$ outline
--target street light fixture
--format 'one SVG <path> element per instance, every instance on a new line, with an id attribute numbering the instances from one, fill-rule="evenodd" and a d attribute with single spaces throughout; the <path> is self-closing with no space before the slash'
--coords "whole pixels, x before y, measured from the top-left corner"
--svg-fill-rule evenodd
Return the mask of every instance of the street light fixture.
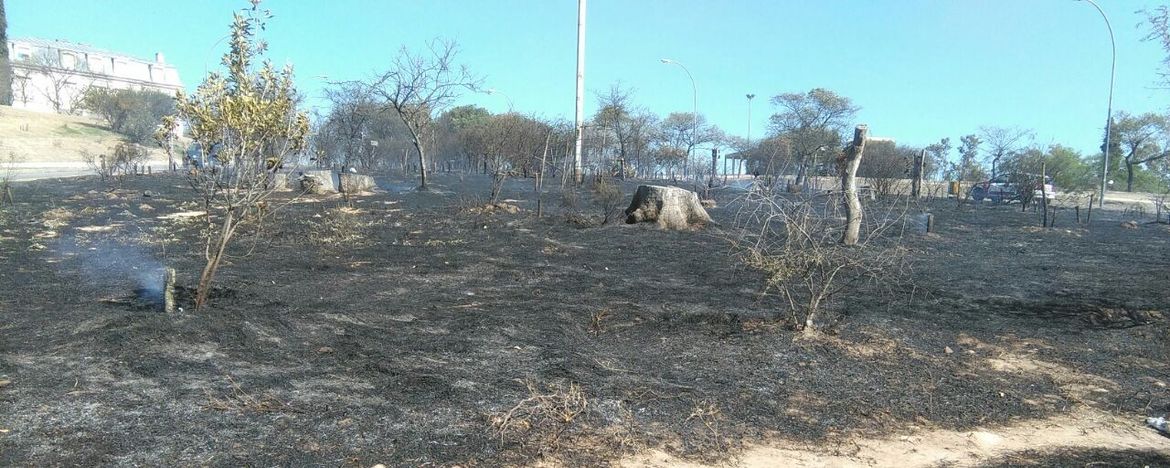
<path id="1" fill-rule="evenodd" d="M 688 159 L 687 163 L 689 164 L 693 156 L 692 153 L 698 137 L 698 124 L 697 101 L 697 87 L 693 78 L 693 77 L 689 71 L 683 64 L 668 58 L 659 59 L 664 64 L 672 64 L 680 66 L 687 75 L 691 82 L 693 91 L 693 132 L 690 144 L 688 150 Z"/>
<path id="2" fill-rule="evenodd" d="M 1094 0 L 1083 0 L 1090 4 L 1098 11 L 1105 22 L 1111 42 L 1112 58 L 1111 62 L 1110 83 L 1107 113 L 1105 144 L 1103 151 L 1103 162 L 1099 206 L 1103 207 L 1107 184 L 1109 161 L 1109 152 L 1111 145 L 1111 126 L 1112 120 L 1111 116 L 1116 62 L 1116 45 L 1111 25 L 1107 16 L 1104 12 Z"/>
<path id="3" fill-rule="evenodd" d="M 748 103 L 748 110 L 747 133 L 747 142 L 748 150 L 750 151 L 752 147 L 751 143 L 751 107 L 752 101 L 757 94 L 750 93 L 745 95 L 747 99 Z M 739 176 L 741 171 L 737 169 L 737 176 Z"/>
<path id="4" fill-rule="evenodd" d="M 513 112 L 513 102 L 509 95 L 495 88 L 490 88 L 486 90 L 485 89 L 485 93 L 490 95 L 494 95 L 498 94 L 503 96 L 507 102 L 509 108 L 509 112 Z"/>

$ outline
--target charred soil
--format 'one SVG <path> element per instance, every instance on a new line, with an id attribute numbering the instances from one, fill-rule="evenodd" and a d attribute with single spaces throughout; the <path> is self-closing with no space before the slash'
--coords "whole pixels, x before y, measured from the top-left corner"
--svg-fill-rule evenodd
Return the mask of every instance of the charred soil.
<path id="1" fill-rule="evenodd" d="M 1041 230 L 1035 214 L 1010 206 L 956 207 L 944 200 L 929 203 L 939 233 L 906 237 L 913 254 L 913 281 L 903 290 L 852 290 L 834 302 L 846 317 L 828 333 L 801 337 L 776 322 L 777 299 L 760 296 L 761 275 L 738 264 L 721 227 L 675 233 L 645 225 L 591 224 L 587 199 L 577 213 L 557 206 L 558 189 L 544 195 L 545 217 L 538 218 L 530 181 L 511 180 L 503 197 L 518 210 L 478 210 L 468 201 L 489 194 L 488 179 L 437 174 L 434 193 L 394 189 L 411 181 L 386 177 L 379 192 L 354 197 L 349 208 L 337 197 L 281 197 L 271 218 L 250 228 L 262 235 L 243 237 L 217 279 L 210 306 L 192 312 L 189 292 L 201 267 L 200 216 L 181 178 L 164 175 L 129 178 L 114 190 L 93 179 L 64 179 L 17 184 L 17 204 L 0 213 L 0 382 L 0 443 L 0 465 L 388 465 L 613 464 L 653 449 L 694 463 L 736 461 L 747 446 L 787 444 L 849 456 L 851 440 L 905 436 L 934 431 L 983 431 L 1090 411 L 1132 421 L 1139 432 L 1145 417 L 1170 411 L 1166 313 L 1170 313 L 1170 231 L 1158 224 L 1125 229 L 1119 212 L 1095 213 L 1093 225 L 1071 223 Z M 1040 447 L 973 461 L 992 464 L 1087 463 L 1100 452 L 1113 461 L 1166 462 L 1168 443 L 1160 449 L 1111 450 Z M 166 316 L 138 292 L 163 264 L 178 270 L 181 313 Z M 725 189 L 709 214 L 724 226 L 730 225 L 736 193 Z M 622 186 L 628 199 L 637 185 Z"/>

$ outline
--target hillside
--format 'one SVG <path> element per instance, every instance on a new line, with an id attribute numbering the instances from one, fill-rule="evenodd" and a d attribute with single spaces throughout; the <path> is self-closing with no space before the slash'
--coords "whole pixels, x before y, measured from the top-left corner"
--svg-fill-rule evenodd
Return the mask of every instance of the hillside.
<path id="1" fill-rule="evenodd" d="M 108 129 L 103 121 L 92 117 L 64 115 L 36 112 L 0 105 L 0 155 L 6 159 L 11 153 L 19 161 L 26 164 L 38 163 L 69 164 L 81 162 L 80 155 L 84 152 L 99 154 L 109 152 L 123 136 Z M 151 148 L 152 159 L 165 159 L 164 153 L 159 149 Z"/>

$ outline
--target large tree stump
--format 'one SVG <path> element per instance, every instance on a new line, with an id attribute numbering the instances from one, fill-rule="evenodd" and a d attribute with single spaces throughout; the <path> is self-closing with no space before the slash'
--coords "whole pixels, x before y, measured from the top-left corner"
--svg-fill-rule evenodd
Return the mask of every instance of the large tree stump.
<path id="1" fill-rule="evenodd" d="M 637 190 L 629 207 L 624 211 L 627 216 L 626 223 L 631 224 L 642 222 L 655 222 L 659 227 L 667 229 L 687 229 L 711 223 L 711 219 L 701 204 L 698 195 L 694 192 L 677 187 L 648 185 L 640 185 Z"/>
<path id="2" fill-rule="evenodd" d="M 308 170 L 300 172 L 299 182 L 302 190 L 310 194 L 319 195 L 338 192 L 339 182 L 337 178 L 337 174 L 330 170 Z"/>

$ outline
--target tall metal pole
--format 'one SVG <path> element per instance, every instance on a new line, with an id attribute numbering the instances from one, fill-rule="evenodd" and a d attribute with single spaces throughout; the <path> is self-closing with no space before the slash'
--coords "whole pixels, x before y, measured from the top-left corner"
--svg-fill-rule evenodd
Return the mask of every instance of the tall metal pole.
<path id="1" fill-rule="evenodd" d="M 1105 144 L 1103 151 L 1103 161 L 1101 185 L 1099 201 L 1099 206 L 1103 207 L 1104 200 L 1107 187 L 1109 164 L 1109 151 L 1111 147 L 1111 126 L 1112 120 L 1111 116 L 1116 62 L 1116 46 L 1111 25 L 1107 16 L 1094 0 L 1084 0 L 1093 6 L 1100 14 L 1104 20 L 1110 37 L 1112 53 L 1109 94 L 1107 112 Z"/>
<path id="2" fill-rule="evenodd" d="M 748 148 L 749 152 L 751 148 L 751 107 L 752 101 L 756 95 L 754 94 L 745 94 L 748 101 L 748 110 L 747 133 L 747 137 Z M 737 176 L 741 174 L 737 171 Z M 742 161 L 742 154 L 741 159 Z"/>
<path id="3" fill-rule="evenodd" d="M 575 121 L 576 129 L 576 136 L 574 160 L 574 179 L 577 184 L 583 182 L 582 161 L 584 111 L 583 107 L 584 85 L 585 55 L 586 7 L 587 0 L 578 0 L 578 19 L 577 52 L 576 93 Z"/>
<path id="4" fill-rule="evenodd" d="M 692 153 L 697 141 L 698 133 L 697 93 L 697 87 L 693 78 L 688 69 L 682 64 L 671 59 L 661 59 L 661 62 L 665 64 L 674 64 L 680 66 L 687 75 L 691 82 L 693 91 L 693 126 L 691 142 L 688 149 L 688 165 L 693 157 Z"/>

